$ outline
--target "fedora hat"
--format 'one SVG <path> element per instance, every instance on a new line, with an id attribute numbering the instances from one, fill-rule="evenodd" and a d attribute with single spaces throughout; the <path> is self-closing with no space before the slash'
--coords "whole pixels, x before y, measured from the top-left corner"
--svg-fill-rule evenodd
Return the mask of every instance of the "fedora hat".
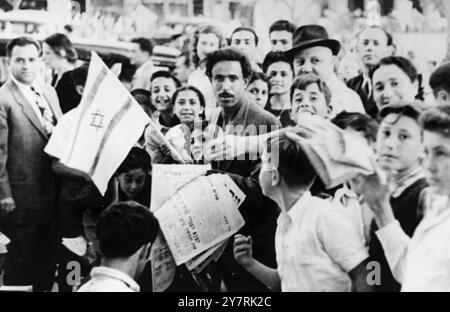
<path id="1" fill-rule="evenodd" d="M 294 58 L 295 54 L 300 51 L 309 48 L 317 46 L 327 47 L 332 51 L 333 55 L 337 55 L 339 53 L 341 45 L 339 41 L 333 39 L 329 39 L 328 31 L 323 27 L 319 25 L 306 25 L 300 27 L 295 31 L 293 41 L 293 48 L 285 52 L 287 57 Z"/>

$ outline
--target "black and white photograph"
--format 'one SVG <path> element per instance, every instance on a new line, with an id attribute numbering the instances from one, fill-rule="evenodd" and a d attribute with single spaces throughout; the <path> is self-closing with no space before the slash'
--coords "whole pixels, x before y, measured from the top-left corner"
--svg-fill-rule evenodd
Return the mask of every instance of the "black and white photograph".
<path id="1" fill-rule="evenodd" d="M 250 308 L 272 309 L 284 299 L 283 293 L 412 292 L 450 292 L 450 0 L 0 0 L 0 297 L 9 293 L 160 293 L 160 299 L 181 311 L 231 310 Z"/>

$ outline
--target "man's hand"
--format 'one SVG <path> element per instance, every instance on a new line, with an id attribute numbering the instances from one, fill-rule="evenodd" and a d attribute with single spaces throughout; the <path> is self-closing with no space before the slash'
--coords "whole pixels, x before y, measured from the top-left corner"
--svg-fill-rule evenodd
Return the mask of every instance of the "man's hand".
<path id="1" fill-rule="evenodd" d="M 205 154 L 205 159 L 209 161 L 213 161 L 232 160 L 245 155 L 248 151 L 247 149 L 249 145 L 246 141 L 247 137 L 240 137 L 232 135 L 225 135 L 211 141 L 206 145 Z"/>
<path id="2" fill-rule="evenodd" d="M 5 198 L 0 200 L 0 212 L 8 214 L 14 211 L 16 207 L 15 203 L 13 198 L 9 197 Z"/>
<path id="3" fill-rule="evenodd" d="M 247 269 L 253 265 L 255 260 L 254 259 L 252 253 L 252 240 L 251 236 L 246 237 L 242 235 L 239 234 L 234 236 L 234 256 L 237 262 L 241 265 L 246 269 Z"/>

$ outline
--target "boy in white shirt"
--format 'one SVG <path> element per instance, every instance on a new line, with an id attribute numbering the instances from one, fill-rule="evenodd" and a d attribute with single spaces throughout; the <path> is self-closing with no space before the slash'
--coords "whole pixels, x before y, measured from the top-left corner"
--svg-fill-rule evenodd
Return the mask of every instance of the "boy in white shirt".
<path id="1" fill-rule="evenodd" d="M 261 264 L 252 257 L 252 238 L 239 235 L 235 236 L 234 251 L 236 260 L 248 271 L 274 291 L 279 290 L 286 292 L 298 291 L 303 292 L 317 292 L 321 291 L 342 292 L 353 290 L 362 291 L 370 290 L 366 280 L 367 273 L 366 268 L 367 250 L 356 229 L 344 214 L 330 203 L 317 197 L 313 197 L 309 191 L 317 175 L 307 156 L 298 143 L 289 139 L 284 132 L 278 137 L 272 138 L 262 156 L 262 167 L 259 178 L 263 193 L 277 203 L 281 210 L 275 240 L 278 269 L 271 269 Z"/>

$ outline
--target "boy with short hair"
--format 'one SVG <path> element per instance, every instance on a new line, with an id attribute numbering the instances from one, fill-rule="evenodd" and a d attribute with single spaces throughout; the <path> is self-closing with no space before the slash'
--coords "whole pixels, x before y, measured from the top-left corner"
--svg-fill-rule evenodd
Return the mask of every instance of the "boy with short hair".
<path id="1" fill-rule="evenodd" d="M 306 154 L 298 143 L 290 139 L 284 132 L 279 136 L 269 141 L 262 157 L 262 167 L 259 177 L 260 184 L 264 194 L 276 202 L 281 210 L 278 222 L 275 241 L 278 269 L 272 269 L 255 260 L 252 255 L 252 238 L 239 235 L 235 235 L 234 252 L 236 260 L 248 271 L 273 290 L 280 290 L 284 292 L 303 291 L 331 291 L 335 292 L 344 291 L 349 291 L 353 288 L 362 292 L 369 289 L 366 282 L 365 265 L 368 254 L 364 244 L 359 240 L 358 235 L 354 228 L 344 215 L 337 209 L 333 209 L 332 203 L 311 195 L 310 189 L 316 178 L 317 174 Z"/>
<path id="2" fill-rule="evenodd" d="M 297 124 L 300 116 L 305 113 L 308 113 L 312 115 L 316 115 L 321 117 L 327 119 L 331 116 L 333 109 L 331 105 L 331 92 L 326 83 L 317 76 L 313 74 L 305 74 L 307 75 L 302 75 L 295 79 L 291 87 L 290 93 L 292 105 L 291 114 L 292 120 Z"/>

